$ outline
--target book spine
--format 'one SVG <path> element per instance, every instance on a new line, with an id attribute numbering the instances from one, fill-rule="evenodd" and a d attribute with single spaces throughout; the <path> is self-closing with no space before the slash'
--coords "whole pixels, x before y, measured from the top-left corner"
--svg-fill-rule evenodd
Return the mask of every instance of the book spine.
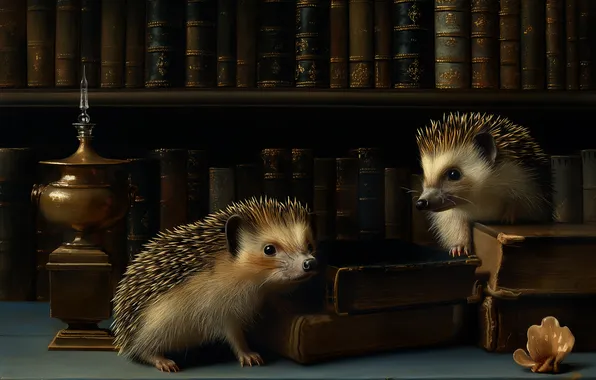
<path id="1" fill-rule="evenodd" d="M 578 31 L 579 27 L 578 18 L 578 9 L 577 0 L 566 0 L 565 7 L 566 7 L 565 14 L 566 24 L 565 28 L 566 32 L 566 90 L 579 90 L 579 62 L 578 39 Z"/>
<path id="2" fill-rule="evenodd" d="M 313 151 L 310 149 L 292 149 L 291 153 L 292 157 L 292 180 L 291 184 L 292 190 L 292 196 L 310 209 L 312 209 L 313 205 Z"/>
<path id="3" fill-rule="evenodd" d="M 582 213 L 583 209 L 582 202 L 582 161 L 580 156 L 551 156 L 551 171 L 553 191 L 554 221 L 561 223 L 582 223 Z"/>
<path id="4" fill-rule="evenodd" d="M 521 16 L 521 36 L 520 40 L 521 56 L 521 86 L 523 90 L 543 90 L 545 87 L 545 63 L 546 59 L 545 48 L 545 27 L 546 23 L 545 12 L 545 0 L 523 0 L 521 4 L 520 12 Z"/>
<path id="5" fill-rule="evenodd" d="M 165 0 L 147 0 L 146 7 L 147 11 L 146 22 L 146 28 L 147 42 L 145 54 L 145 88 L 171 87 L 175 87 L 181 82 L 185 71 L 181 68 L 182 58 L 180 52 L 182 37 L 182 20 L 185 18 L 178 14 L 181 8 L 179 1 Z"/>
<path id="6" fill-rule="evenodd" d="M 347 0 L 330 0 L 330 23 L 329 27 L 330 35 L 330 88 L 348 88 L 348 54 L 349 22 Z"/>
<path id="7" fill-rule="evenodd" d="M 152 157 L 157 158 L 160 162 L 160 231 L 173 228 L 187 222 L 187 162 L 188 152 L 184 149 L 156 149 L 151 152 Z"/>
<path id="8" fill-rule="evenodd" d="M 207 151 L 201 150 L 188 150 L 187 173 L 188 219 L 189 223 L 200 220 L 208 214 L 209 210 L 209 206 L 208 202 L 209 196 L 209 172 Z"/>
<path id="9" fill-rule="evenodd" d="M 521 88 L 520 66 L 520 0 L 500 0 L 499 24 L 500 56 L 500 89 L 511 90 L 516 90 Z"/>
<path id="10" fill-rule="evenodd" d="M 564 8 L 563 6 L 564 0 L 546 0 L 546 55 L 547 59 L 546 64 L 546 85 L 548 90 L 563 90 L 565 87 L 565 74 L 564 39 L 565 35 L 564 30 Z"/>
<path id="11" fill-rule="evenodd" d="M 291 194 L 292 161 L 291 151 L 287 149 L 277 149 L 266 149 L 262 150 L 261 155 L 263 162 L 263 191 L 264 195 L 283 201 Z"/>
<path id="12" fill-rule="evenodd" d="M 335 190 L 336 210 L 335 231 L 337 240 L 356 240 L 358 237 L 358 180 L 359 163 L 357 158 L 349 157 L 336 159 L 336 183 Z"/>
<path id="13" fill-rule="evenodd" d="M 237 0 L 237 11 L 236 15 L 237 19 L 236 41 L 236 86 L 239 88 L 254 88 L 256 85 L 256 52 L 257 18 L 258 0 Z"/>
<path id="14" fill-rule="evenodd" d="M 237 164 L 235 170 L 235 186 L 236 184 L 235 197 L 236 200 L 243 200 L 255 197 L 260 197 L 262 193 L 262 182 L 263 175 L 260 166 L 253 164 Z"/>
<path id="15" fill-rule="evenodd" d="M 236 84 L 236 35 L 236 0 L 218 0 L 216 41 L 217 59 L 217 87 L 234 87 Z"/>
<path id="16" fill-rule="evenodd" d="M 315 158 L 313 164 L 313 186 L 314 190 L 313 199 L 313 207 L 316 236 L 318 241 L 331 240 L 335 238 L 335 198 L 336 176 L 336 158 Z"/>
<path id="17" fill-rule="evenodd" d="M 295 59 L 295 53 L 294 28 L 290 26 L 295 25 L 295 2 L 290 0 L 260 0 L 260 10 L 259 14 L 260 26 L 257 41 L 257 87 L 265 88 L 276 87 L 290 87 L 294 85 Z"/>
<path id="18" fill-rule="evenodd" d="M 498 0 L 472 0 L 471 11 L 471 51 L 472 73 L 472 88 L 489 89 L 498 89 L 499 84 L 498 31 L 498 9 L 499 5 Z"/>
<path id="19" fill-rule="evenodd" d="M 349 30 L 349 88 L 370 88 L 374 87 L 374 20 L 373 14 L 374 8 L 372 0 L 349 0 L 348 4 Z"/>
<path id="20" fill-rule="evenodd" d="M 429 87 L 432 83 L 434 67 L 431 34 L 433 19 L 433 2 L 429 0 L 394 0 L 393 11 L 393 87 L 403 89 Z"/>
<path id="21" fill-rule="evenodd" d="M 80 17 L 81 9 L 79 0 L 57 0 L 56 11 L 56 24 L 55 61 L 55 87 L 78 87 L 80 80 L 79 76 L 80 54 L 79 44 L 80 28 Z"/>
<path id="22" fill-rule="evenodd" d="M 295 75 L 296 87 L 327 87 L 329 83 L 329 36 L 328 32 L 329 18 L 329 3 L 327 0 L 323 1 L 311 0 L 298 0 L 296 10 L 296 71 Z"/>
<path id="23" fill-rule="evenodd" d="M 144 87 L 145 33 L 145 18 L 146 14 L 145 5 L 146 0 L 127 0 L 126 7 L 126 37 L 125 60 L 125 87 L 130 88 L 139 88 Z"/>
<path id="24" fill-rule="evenodd" d="M 134 159 L 130 159 L 128 167 L 129 173 L 129 184 L 135 188 L 135 196 L 127 216 L 127 255 L 129 262 L 142 250 L 142 246 L 146 243 L 158 233 L 160 228 L 160 190 L 161 188 L 160 161 L 154 158 L 138 158 Z"/>
<path id="25" fill-rule="evenodd" d="M 100 0 L 81 0 L 81 44 L 80 48 L 81 58 L 81 63 L 85 68 L 85 73 L 89 88 L 95 88 L 99 86 L 100 82 L 101 43 L 101 5 Z"/>
<path id="26" fill-rule="evenodd" d="M 224 209 L 234 201 L 235 185 L 234 170 L 230 168 L 217 168 L 211 167 L 209 170 L 209 212 L 213 213 Z"/>
<path id="27" fill-rule="evenodd" d="M 397 168 L 385 168 L 385 237 L 389 239 L 400 239 L 406 241 L 410 239 L 410 200 L 408 191 L 409 185 L 408 181 L 409 175 L 405 169 Z"/>
<path id="28" fill-rule="evenodd" d="M 7 27 L 0 27 L 0 63 L 0 88 L 10 88 L 23 87 L 26 83 L 25 72 L 22 68 L 26 67 L 26 51 L 27 27 L 26 21 L 27 9 L 27 3 L 22 0 L 4 0 L 0 2 L 0 24 Z"/>
<path id="29" fill-rule="evenodd" d="M 119 88 L 123 87 L 124 81 L 124 65 L 126 21 L 126 9 L 124 0 L 102 0 L 101 15 L 101 67 L 100 88 Z"/>
<path id="30" fill-rule="evenodd" d="M 375 88 L 391 88 L 392 80 L 392 67 L 391 63 L 392 53 L 392 35 L 393 31 L 392 16 L 392 0 L 375 0 L 374 5 L 374 78 Z"/>
<path id="31" fill-rule="evenodd" d="M 216 0 L 187 0 L 186 7 L 186 49 L 185 53 L 186 59 L 186 87 L 205 88 L 215 86 L 216 81 L 217 61 L 216 57 L 217 49 L 217 30 L 216 26 L 217 16 L 217 5 Z"/>
<path id="32" fill-rule="evenodd" d="M 52 87 L 54 84 L 54 67 L 55 61 L 54 57 L 55 43 L 55 2 L 52 0 L 27 0 L 27 83 L 29 87 Z"/>
<path id="33" fill-rule="evenodd" d="M 34 299 L 35 291 L 35 234 L 36 228 L 35 211 L 30 196 L 32 187 L 35 181 L 35 174 L 37 170 L 37 158 L 35 150 L 23 148 L 5 148 L 0 150 L 0 301 L 26 301 Z"/>
<path id="34" fill-rule="evenodd" d="M 583 199 L 583 223 L 596 223 L 596 149 L 590 149 L 581 151 L 582 163 Z"/>
<path id="35" fill-rule="evenodd" d="M 470 2 L 463 0 L 435 0 L 435 87 L 439 89 L 464 89 L 470 87 L 470 24 Z"/>
<path id="36" fill-rule="evenodd" d="M 381 150 L 376 148 L 359 148 L 352 151 L 353 155 L 358 158 L 358 217 L 359 233 L 360 239 L 383 239 L 385 230 L 384 224 L 385 198 L 385 177 L 384 164 Z"/>
<path id="37" fill-rule="evenodd" d="M 592 67 L 592 52 L 594 41 L 594 34 L 592 22 L 594 22 L 591 15 L 592 12 L 593 0 L 578 0 L 577 5 L 579 10 L 578 21 L 578 34 L 579 56 L 579 90 L 593 90 Z"/>

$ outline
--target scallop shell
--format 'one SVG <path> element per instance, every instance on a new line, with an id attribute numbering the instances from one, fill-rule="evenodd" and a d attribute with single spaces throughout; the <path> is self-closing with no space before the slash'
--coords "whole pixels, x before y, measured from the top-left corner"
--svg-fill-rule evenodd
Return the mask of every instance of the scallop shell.
<path id="1" fill-rule="evenodd" d="M 546 373 L 547 372 L 558 372 L 560 364 L 563 360 L 572 350 L 575 342 L 575 338 L 568 327 L 561 327 L 558 320 L 555 317 L 547 316 L 542 321 L 540 325 L 533 325 L 528 329 L 527 334 L 528 339 L 527 346 L 527 353 L 521 348 L 516 350 L 513 355 L 514 361 L 521 366 L 529 368 L 534 372 Z"/>

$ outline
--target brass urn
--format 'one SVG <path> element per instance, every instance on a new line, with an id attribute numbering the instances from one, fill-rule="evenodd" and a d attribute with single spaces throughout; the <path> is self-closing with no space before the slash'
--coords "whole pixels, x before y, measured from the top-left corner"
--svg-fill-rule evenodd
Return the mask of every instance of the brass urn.
<path id="1" fill-rule="evenodd" d="M 61 171 L 60 179 L 52 183 L 34 186 L 32 197 L 38 205 L 40 211 L 48 221 L 72 228 L 75 233 L 74 239 L 64 243 L 49 255 L 47 266 L 50 278 L 50 316 L 59 319 L 68 325 L 66 329 L 60 330 L 47 348 L 51 350 L 113 350 L 113 337 L 109 329 L 100 329 L 98 323 L 111 317 L 111 266 L 108 255 L 99 247 L 91 242 L 90 235 L 113 225 L 126 215 L 130 202 L 131 191 L 128 184 L 126 166 L 128 161 L 103 158 L 96 153 L 91 144 L 93 126 L 87 113 L 88 106 L 86 80 L 83 73 L 79 122 L 73 124 L 78 133 L 79 147 L 73 155 L 64 159 L 40 162 L 40 164 L 56 166 Z"/>

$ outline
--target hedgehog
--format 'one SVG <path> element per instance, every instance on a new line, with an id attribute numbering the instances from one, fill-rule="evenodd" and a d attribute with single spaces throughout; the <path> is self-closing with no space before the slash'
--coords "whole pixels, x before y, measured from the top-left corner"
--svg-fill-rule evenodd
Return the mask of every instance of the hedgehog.
<path id="1" fill-rule="evenodd" d="M 175 362 L 165 357 L 166 353 L 214 342 L 228 342 L 241 365 L 262 365 L 263 361 L 260 355 L 249 348 L 243 332 L 255 318 L 266 296 L 291 290 L 316 274 L 315 242 L 307 208 L 295 200 L 279 201 L 266 197 L 249 199 L 231 204 L 227 208 L 206 216 L 203 220 L 160 233 L 146 244 L 143 249 L 130 263 L 117 287 L 113 302 L 114 319 L 112 328 L 119 354 L 138 362 L 152 365 L 161 371 L 174 372 L 181 370 Z"/>
<path id="2" fill-rule="evenodd" d="M 450 113 L 444 115 L 442 120 L 432 120 L 430 125 L 419 129 L 416 137 L 423 174 L 422 192 L 415 203 L 416 209 L 428 212 L 431 228 L 437 237 L 439 244 L 449 251 L 452 256 L 468 255 L 471 247 L 471 224 L 477 221 L 510 224 L 522 221 L 529 222 L 548 222 L 552 217 L 550 177 L 550 161 L 539 145 L 531 136 L 527 128 L 515 124 L 506 118 L 490 114 L 472 113 Z"/>

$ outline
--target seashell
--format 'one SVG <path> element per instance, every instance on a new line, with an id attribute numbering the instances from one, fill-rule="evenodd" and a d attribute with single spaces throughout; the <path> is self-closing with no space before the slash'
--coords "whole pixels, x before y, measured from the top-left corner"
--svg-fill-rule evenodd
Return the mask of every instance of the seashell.
<path id="1" fill-rule="evenodd" d="M 517 349 L 513 354 L 513 358 L 516 363 L 523 367 L 530 368 L 533 372 L 544 373 L 551 372 L 555 373 L 559 372 L 559 366 L 562 361 L 572 350 L 575 342 L 575 338 L 568 327 L 561 327 L 558 320 L 554 317 L 548 316 L 542 319 L 541 325 L 533 325 L 528 328 L 527 335 L 528 339 L 527 346 L 527 353 L 521 348 Z"/>

